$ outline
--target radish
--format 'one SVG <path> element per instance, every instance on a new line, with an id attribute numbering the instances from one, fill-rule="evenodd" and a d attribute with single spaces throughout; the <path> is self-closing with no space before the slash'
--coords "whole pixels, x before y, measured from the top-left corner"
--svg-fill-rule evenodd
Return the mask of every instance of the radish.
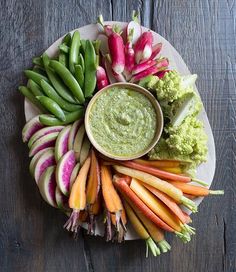
<path id="1" fill-rule="evenodd" d="M 134 50 L 132 44 L 132 39 L 134 31 L 132 28 L 128 34 L 127 38 L 127 42 L 125 46 L 125 64 L 124 73 L 127 80 L 129 80 L 131 77 L 131 72 L 135 63 L 135 55 Z"/>
<path id="2" fill-rule="evenodd" d="M 71 190 L 73 183 L 74 183 L 77 176 L 79 172 L 81 166 L 80 163 L 77 163 L 74 168 L 71 175 L 70 180 L 70 190 Z"/>
<path id="3" fill-rule="evenodd" d="M 97 81 L 97 86 L 98 90 L 99 90 L 107 86 L 108 84 L 109 86 L 108 80 L 105 69 L 102 66 L 98 66 L 97 69 L 96 73 Z"/>
<path id="4" fill-rule="evenodd" d="M 90 149 L 91 144 L 87 136 L 85 135 L 82 145 L 80 155 L 79 161 L 81 166 L 82 166 L 87 157 L 88 157 Z"/>
<path id="5" fill-rule="evenodd" d="M 105 64 L 105 68 L 109 81 L 110 84 L 112 84 L 117 82 L 114 76 L 111 66 L 109 59 L 110 57 L 108 53 L 104 58 Z"/>
<path id="6" fill-rule="evenodd" d="M 68 144 L 69 134 L 72 127 L 72 125 L 70 125 L 65 127 L 64 126 L 64 130 L 63 128 L 58 135 L 55 145 L 55 157 L 57 163 L 61 157 L 68 151 Z"/>
<path id="7" fill-rule="evenodd" d="M 139 38 L 134 47 L 135 55 L 135 59 L 137 64 L 138 63 L 142 61 L 148 60 L 151 56 L 152 52 L 152 48 L 153 36 L 151 32 L 152 31 L 146 31 L 148 32 L 144 32 Z"/>
<path id="8" fill-rule="evenodd" d="M 39 130 L 34 134 L 33 134 L 28 143 L 28 147 L 30 148 L 34 142 L 43 136 L 54 132 L 59 132 L 65 127 L 63 126 L 54 126 L 50 127 L 46 127 Z"/>
<path id="9" fill-rule="evenodd" d="M 78 131 L 75 137 L 73 149 L 75 152 L 77 160 L 78 159 L 79 159 L 81 149 L 83 141 L 83 140 L 85 133 L 85 127 L 83 123 L 78 130 Z"/>
<path id="10" fill-rule="evenodd" d="M 58 186 L 56 186 L 55 193 L 55 200 L 57 205 L 59 209 L 66 211 L 69 210 L 68 201 L 68 197 L 66 197 L 66 196 L 62 194 Z"/>
<path id="11" fill-rule="evenodd" d="M 60 132 L 54 132 L 43 136 L 34 142 L 30 149 L 29 153 L 29 157 L 31 157 L 35 155 L 36 153 L 45 148 L 54 146 L 55 144 L 56 139 L 59 133 Z"/>
<path id="12" fill-rule="evenodd" d="M 107 35 L 108 36 L 110 36 L 111 35 L 113 31 L 113 27 L 110 25 L 104 25 L 104 20 L 102 15 L 99 15 L 97 22 L 100 29 L 98 30 L 101 32 Z"/>
<path id="13" fill-rule="evenodd" d="M 100 48 L 100 52 L 101 50 L 102 55 L 105 55 L 109 53 L 108 41 L 108 37 L 103 34 L 99 34 L 97 38 L 97 39 L 101 41 Z"/>
<path id="14" fill-rule="evenodd" d="M 155 59 L 155 58 L 160 52 L 162 48 L 162 43 L 158 43 L 152 47 L 152 53 L 149 59 L 150 60 Z"/>
<path id="15" fill-rule="evenodd" d="M 29 167 L 30 174 L 34 177 L 35 166 L 38 160 L 41 156 L 43 154 L 49 150 L 50 150 L 54 151 L 54 147 L 49 147 L 44 149 L 43 149 L 35 154 L 31 160 Z"/>
<path id="16" fill-rule="evenodd" d="M 75 137 L 77 132 L 83 121 L 82 119 L 75 121 L 72 126 L 70 130 L 68 142 L 68 150 L 72 150 L 73 149 Z"/>
<path id="17" fill-rule="evenodd" d="M 157 63 L 155 60 L 148 60 L 148 61 L 141 63 L 135 65 L 132 70 L 132 75 L 135 75 L 153 66 Z"/>
<path id="18" fill-rule="evenodd" d="M 56 208 L 58 207 L 56 203 L 55 194 L 56 186 L 57 186 L 55 178 L 55 166 L 51 166 L 47 168 L 41 176 L 39 182 L 39 190 L 44 200 L 50 205 Z"/>
<path id="19" fill-rule="evenodd" d="M 72 149 L 65 154 L 64 155 L 59 161 L 56 168 L 56 180 L 57 184 L 61 191 L 64 195 L 68 196 L 70 191 L 70 178 L 73 170 L 76 164 L 75 152 Z"/>
<path id="20" fill-rule="evenodd" d="M 44 153 L 43 153 L 37 161 L 35 165 L 34 176 L 35 180 L 38 185 L 40 178 L 40 177 L 46 169 L 50 166 L 52 166 L 56 164 L 55 160 L 54 151 L 52 150 L 48 150 Z"/>
<path id="21" fill-rule="evenodd" d="M 132 21 L 129 22 L 126 28 L 126 37 L 129 37 L 130 32 L 132 29 L 133 33 L 132 38 L 130 42 L 133 44 L 135 44 L 141 35 L 142 33 L 142 29 L 140 23 L 139 24 L 138 13 L 134 11 L 133 12 L 132 17 Z"/>
<path id="22" fill-rule="evenodd" d="M 170 71 L 171 70 L 165 70 L 161 71 L 155 74 L 157 76 L 159 77 L 157 78 L 163 78 L 166 73 Z"/>
<path id="23" fill-rule="evenodd" d="M 27 142 L 35 132 L 36 132 L 40 129 L 44 127 L 45 126 L 41 124 L 39 120 L 39 116 L 40 115 L 36 116 L 26 123 L 24 127 L 23 126 L 22 134 L 22 138 L 23 142 Z"/>

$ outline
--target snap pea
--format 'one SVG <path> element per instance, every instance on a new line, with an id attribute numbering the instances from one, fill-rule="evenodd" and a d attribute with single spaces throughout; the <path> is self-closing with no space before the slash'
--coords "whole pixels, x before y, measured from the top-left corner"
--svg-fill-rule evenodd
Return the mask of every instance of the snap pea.
<path id="1" fill-rule="evenodd" d="M 71 45 L 69 52 L 69 68 L 72 74 L 74 74 L 75 71 L 74 66 L 76 64 L 78 64 L 79 57 L 80 41 L 80 33 L 77 31 L 76 30 L 73 34 L 72 38 Z"/>
<path id="2" fill-rule="evenodd" d="M 75 65 L 75 77 L 82 89 L 83 89 L 84 83 L 84 73 L 81 65 Z"/>
<path id="3" fill-rule="evenodd" d="M 70 49 L 66 44 L 62 43 L 63 44 L 59 45 L 59 50 L 63 52 L 64 53 L 68 54 L 70 50 Z"/>
<path id="4" fill-rule="evenodd" d="M 36 82 L 36 83 L 40 85 L 40 81 L 43 79 L 48 82 L 48 78 L 34 71 L 29 70 L 25 70 L 24 72 L 26 76 L 30 79 L 31 79 Z"/>
<path id="5" fill-rule="evenodd" d="M 89 40 L 87 40 L 86 43 L 86 48 L 84 60 L 85 62 L 85 76 L 84 85 L 85 97 L 91 97 L 95 89 L 96 85 L 96 56 L 94 48 L 92 42 Z"/>
<path id="6" fill-rule="evenodd" d="M 41 86 L 44 92 L 47 96 L 53 100 L 63 109 L 69 112 L 72 112 L 77 110 L 81 108 L 81 106 L 79 105 L 72 104 L 68 102 L 58 95 L 54 88 L 48 83 L 46 81 L 42 80 L 41 82 Z"/>
<path id="7" fill-rule="evenodd" d="M 84 103 L 85 99 L 82 91 L 79 84 L 69 70 L 59 62 L 54 60 L 51 60 L 49 65 L 61 78 L 66 85 L 71 91 L 76 98 L 78 98 L 79 102 Z"/>
<path id="8" fill-rule="evenodd" d="M 82 39 L 80 42 L 81 44 L 80 51 L 84 56 L 86 49 L 86 40 Z"/>
<path id="9" fill-rule="evenodd" d="M 50 60 L 47 54 L 45 52 L 42 56 L 46 72 L 47 72 L 48 77 L 56 92 L 63 98 L 67 101 L 74 104 L 78 104 L 78 102 L 72 95 L 68 89 L 58 76 L 48 65 L 50 61 Z"/>
<path id="10" fill-rule="evenodd" d="M 43 67 L 43 63 L 41 57 L 35 57 L 35 59 L 34 57 L 32 62 L 36 65 Z"/>
<path id="11" fill-rule="evenodd" d="M 36 72 L 44 76 L 47 76 L 46 73 L 45 69 L 43 67 L 36 65 L 35 65 L 32 70 L 35 72 Z"/>
<path id="12" fill-rule="evenodd" d="M 99 55 L 100 46 L 101 44 L 101 40 L 96 40 L 92 42 L 95 50 L 96 55 Z"/>
<path id="13" fill-rule="evenodd" d="M 19 86 L 19 88 L 18 88 L 21 93 L 32 103 L 42 112 L 47 112 L 46 108 L 42 106 L 39 102 L 27 87 L 23 86 Z"/>
<path id="14" fill-rule="evenodd" d="M 81 118 L 84 114 L 84 110 L 82 109 L 68 114 L 66 116 L 66 120 L 64 121 L 62 121 L 58 119 L 51 115 L 45 114 L 40 115 L 39 118 L 40 122 L 45 125 L 49 126 L 64 125 L 71 123 Z"/>
<path id="15" fill-rule="evenodd" d="M 84 58 L 82 54 L 80 53 L 79 57 L 79 61 L 78 64 L 80 64 L 83 70 L 84 73 L 85 66 L 84 62 Z"/>
<path id="16" fill-rule="evenodd" d="M 58 61 L 66 67 L 68 68 L 69 67 L 69 63 L 68 54 L 64 53 L 65 52 L 60 52 L 58 57 Z"/>
<path id="17" fill-rule="evenodd" d="M 39 96 L 44 95 L 42 89 L 38 84 L 33 81 L 34 80 L 29 79 L 27 85 L 28 88 L 30 89 L 34 96 Z"/>
<path id="18" fill-rule="evenodd" d="M 40 102 L 47 110 L 53 114 L 62 121 L 64 121 L 66 120 L 65 115 L 63 111 L 57 103 L 53 100 L 52 99 L 45 96 L 36 96 L 36 97 Z"/>
<path id="19" fill-rule="evenodd" d="M 64 37 L 62 41 L 62 43 L 63 43 L 69 46 L 71 45 L 71 33 L 67 33 Z"/>

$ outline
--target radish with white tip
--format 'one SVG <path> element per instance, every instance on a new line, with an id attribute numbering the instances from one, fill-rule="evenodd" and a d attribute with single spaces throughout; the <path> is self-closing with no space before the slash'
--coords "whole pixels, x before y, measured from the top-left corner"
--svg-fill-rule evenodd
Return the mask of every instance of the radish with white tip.
<path id="1" fill-rule="evenodd" d="M 152 54 L 152 50 L 153 36 L 150 30 L 146 32 L 144 32 L 139 38 L 134 47 L 136 64 L 137 63 L 139 63 L 142 61 L 148 60 L 151 56 Z"/>
<path id="2" fill-rule="evenodd" d="M 142 30 L 141 25 L 140 25 L 138 16 L 139 16 L 138 12 L 134 11 L 133 12 L 132 17 L 132 21 L 129 22 L 126 28 L 126 33 L 127 41 L 130 34 L 131 29 L 133 32 L 132 38 L 130 42 L 133 44 L 135 44 L 141 35 L 142 34 Z"/>

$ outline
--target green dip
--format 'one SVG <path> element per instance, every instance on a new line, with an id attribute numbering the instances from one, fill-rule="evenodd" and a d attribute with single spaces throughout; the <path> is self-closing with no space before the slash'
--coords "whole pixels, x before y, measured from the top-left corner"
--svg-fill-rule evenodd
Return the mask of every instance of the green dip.
<path id="1" fill-rule="evenodd" d="M 104 150 L 110 154 L 117 156 L 132 156 L 143 152 L 151 143 L 155 135 L 157 124 L 157 118 L 155 110 L 151 102 L 146 96 L 136 91 L 124 88 L 114 87 L 103 92 L 97 99 L 90 110 L 89 119 L 90 130 L 94 139 L 100 146 Z"/>

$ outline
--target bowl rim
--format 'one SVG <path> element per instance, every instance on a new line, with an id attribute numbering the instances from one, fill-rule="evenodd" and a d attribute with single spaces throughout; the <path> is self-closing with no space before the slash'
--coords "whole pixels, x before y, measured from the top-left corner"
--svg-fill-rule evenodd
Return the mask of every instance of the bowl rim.
<path id="1" fill-rule="evenodd" d="M 139 158 L 145 155 L 156 145 L 160 138 L 163 130 L 164 122 L 162 110 L 159 103 L 153 95 L 148 90 L 143 87 L 133 83 L 125 82 L 117 82 L 119 83 L 115 83 L 108 85 L 97 92 L 92 98 L 89 102 L 86 109 L 85 114 L 84 123 L 85 121 L 85 129 L 88 137 L 90 141 L 94 148 L 102 154 L 109 158 L 117 160 L 131 160 Z M 89 119 L 89 115 L 93 105 L 102 93 L 114 87 L 122 87 L 129 88 L 140 93 L 141 93 L 147 97 L 152 104 L 155 110 L 157 118 L 157 123 L 158 125 L 156 129 L 155 135 L 152 141 L 148 147 L 143 151 L 133 155 L 127 156 L 119 156 L 111 154 L 102 148 L 96 141 L 93 136 L 90 128 Z"/>

